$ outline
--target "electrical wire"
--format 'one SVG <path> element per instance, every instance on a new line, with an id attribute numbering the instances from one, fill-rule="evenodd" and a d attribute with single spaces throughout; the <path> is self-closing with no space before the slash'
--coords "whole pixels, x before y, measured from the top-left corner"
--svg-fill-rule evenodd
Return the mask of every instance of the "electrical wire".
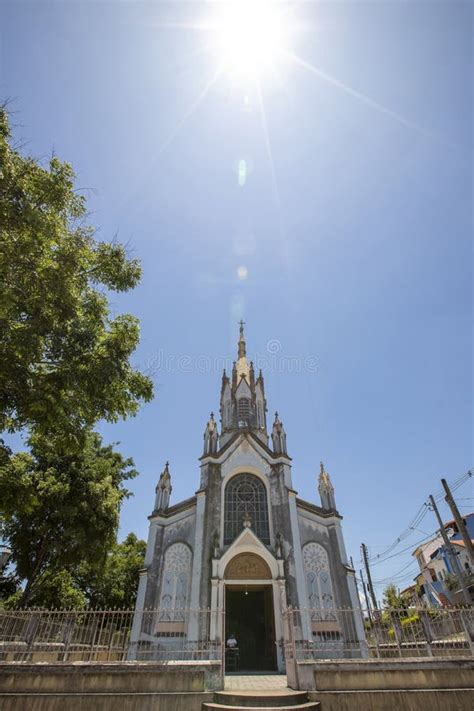
<path id="1" fill-rule="evenodd" d="M 414 517 L 405 530 L 383 551 L 375 555 L 369 555 L 369 560 L 373 565 L 390 559 L 395 556 L 388 555 L 402 542 L 411 535 L 420 524 L 424 517 L 430 509 L 428 502 L 424 502 L 417 511 Z M 464 484 L 469 479 L 473 476 L 473 472 L 470 470 L 457 478 L 450 486 L 451 491 L 454 491 Z M 433 497 L 436 503 L 443 499 L 445 495 L 444 490 L 436 493 Z"/>

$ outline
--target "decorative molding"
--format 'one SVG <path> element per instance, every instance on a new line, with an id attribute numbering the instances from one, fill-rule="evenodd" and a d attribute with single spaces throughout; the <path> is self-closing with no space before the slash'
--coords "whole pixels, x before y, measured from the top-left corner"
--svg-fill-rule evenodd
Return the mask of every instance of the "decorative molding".
<path id="1" fill-rule="evenodd" d="M 173 544 L 167 548 L 164 558 L 164 568 L 160 598 L 160 608 L 163 610 L 180 610 L 185 609 L 188 604 L 189 592 L 189 587 L 191 575 L 192 555 L 191 549 L 185 544 L 180 542 Z"/>
<path id="2" fill-rule="evenodd" d="M 227 566 L 225 572 L 225 579 L 240 580 L 250 579 L 255 580 L 272 579 L 272 575 L 270 569 L 265 561 L 258 555 L 251 553 L 243 553 L 234 557 Z"/>
<path id="3" fill-rule="evenodd" d="M 309 604 L 309 608 L 318 610 L 322 608 L 327 610 L 334 607 L 334 597 L 330 573 L 330 568 L 328 555 L 324 547 L 315 542 L 311 542 L 304 545 L 302 552 Z"/>
<path id="4" fill-rule="evenodd" d="M 321 545 L 315 542 L 309 542 L 303 548 L 303 559 L 305 571 L 318 572 L 329 570 L 329 564 L 327 552 Z"/>
<path id="5" fill-rule="evenodd" d="M 337 511 L 331 510 L 326 510 L 321 507 L 311 503 L 299 498 L 298 497 L 296 501 L 298 509 L 302 509 L 308 512 L 315 514 L 319 517 L 324 518 L 335 518 L 341 520 L 343 518 Z"/>

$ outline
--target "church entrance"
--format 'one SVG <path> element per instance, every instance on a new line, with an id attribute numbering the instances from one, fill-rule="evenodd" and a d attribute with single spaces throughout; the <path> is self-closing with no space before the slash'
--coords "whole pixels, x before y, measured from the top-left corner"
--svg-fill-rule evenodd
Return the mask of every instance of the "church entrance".
<path id="1" fill-rule="evenodd" d="M 226 610 L 225 623 L 226 641 L 232 633 L 236 637 L 238 646 L 236 651 L 226 650 L 226 670 L 239 672 L 254 671 L 276 671 L 276 656 L 273 599 L 273 590 L 271 585 L 245 585 L 226 585 Z"/>

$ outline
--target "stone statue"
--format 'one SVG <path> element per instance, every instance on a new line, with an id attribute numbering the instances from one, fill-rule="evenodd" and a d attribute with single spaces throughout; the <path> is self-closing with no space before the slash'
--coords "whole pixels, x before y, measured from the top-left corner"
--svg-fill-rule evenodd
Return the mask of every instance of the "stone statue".
<path id="1" fill-rule="evenodd" d="M 215 530 L 213 537 L 212 545 L 213 547 L 213 555 L 214 559 L 216 559 L 220 557 L 220 544 L 219 535 L 217 530 Z"/>
<path id="2" fill-rule="evenodd" d="M 276 538 L 275 552 L 276 556 L 277 559 L 281 559 L 283 556 L 283 541 L 281 533 L 277 533 Z"/>
<path id="3" fill-rule="evenodd" d="M 243 527 L 246 528 L 251 528 L 252 521 L 250 515 L 246 512 L 243 518 Z"/>

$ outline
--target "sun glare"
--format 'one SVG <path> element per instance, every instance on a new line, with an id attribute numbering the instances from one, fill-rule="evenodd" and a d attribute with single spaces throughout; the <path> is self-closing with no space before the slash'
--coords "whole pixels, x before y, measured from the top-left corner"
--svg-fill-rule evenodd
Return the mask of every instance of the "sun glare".
<path id="1" fill-rule="evenodd" d="M 219 10 L 214 27 L 216 31 L 218 50 L 226 72 L 236 77 L 245 79 L 256 78 L 269 69 L 274 69 L 278 53 L 284 47 L 285 41 L 284 28 L 281 15 L 278 11 L 279 3 L 275 0 L 241 0 L 237 2 L 227 2 L 219 3 Z"/>

